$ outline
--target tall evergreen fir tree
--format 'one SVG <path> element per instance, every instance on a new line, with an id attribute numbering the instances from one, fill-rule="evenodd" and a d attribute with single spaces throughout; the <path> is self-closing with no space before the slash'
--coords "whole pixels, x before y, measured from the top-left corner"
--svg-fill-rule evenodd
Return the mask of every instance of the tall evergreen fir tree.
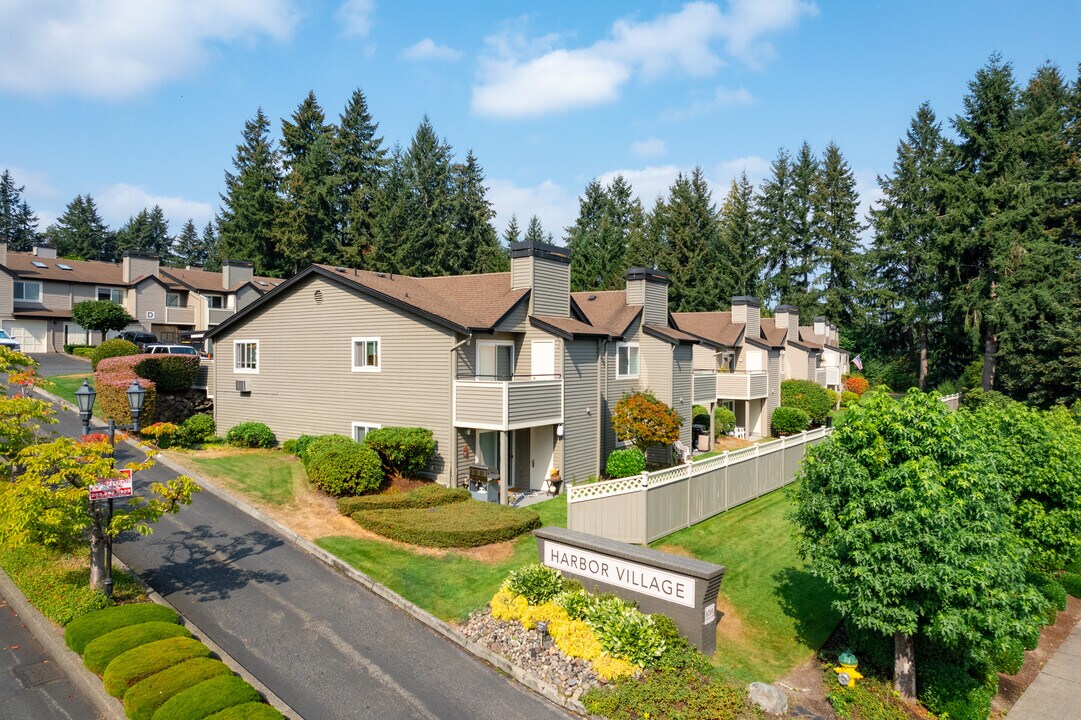
<path id="1" fill-rule="evenodd" d="M 365 258 L 370 252 L 373 241 L 373 207 L 383 175 L 388 166 L 387 151 L 382 145 L 383 139 L 378 134 L 378 125 L 370 114 L 365 96 L 360 89 L 355 89 L 341 117 L 334 145 L 334 152 L 338 165 L 337 192 L 341 222 L 341 241 L 343 262 L 354 267 L 365 267 Z"/>
<path id="2" fill-rule="evenodd" d="M 545 243 L 549 241 L 546 235 L 541 222 L 537 215 L 532 215 L 527 226 L 523 239 L 524 242 L 541 243 Z"/>
<path id="3" fill-rule="evenodd" d="M 663 217 L 664 239 L 663 269 L 670 274 L 669 305 L 674 311 L 710 311 L 721 307 L 724 302 L 717 279 L 717 271 L 720 259 L 720 242 L 716 208 L 712 202 L 711 193 L 700 166 L 696 166 L 689 176 L 680 173 L 671 188 Z"/>
<path id="4" fill-rule="evenodd" d="M 821 281 L 825 316 L 842 326 L 850 325 L 855 313 L 858 282 L 861 276 L 861 257 L 858 252 L 858 237 L 862 227 L 857 216 L 859 201 L 854 175 L 837 145 L 830 141 L 825 151 L 813 198 L 815 243 L 822 268 Z"/>
<path id="5" fill-rule="evenodd" d="M 0 238 L 6 239 L 9 251 L 26 252 L 32 249 L 37 237 L 38 218 L 31 210 L 29 205 L 22 197 L 25 187 L 16 185 L 14 177 L 7 168 L 0 175 Z"/>
<path id="6" fill-rule="evenodd" d="M 413 276 L 446 275 L 454 269 L 455 256 L 453 237 L 454 201 L 451 185 L 451 164 L 452 148 L 438 137 L 429 117 L 425 114 L 403 159 L 404 180 L 407 191 L 405 197 L 406 222 L 395 255 L 398 271 Z"/>
<path id="7" fill-rule="evenodd" d="M 622 174 L 617 174 L 609 184 L 606 190 L 608 223 L 611 229 L 609 233 L 613 238 L 604 245 L 608 250 L 607 261 L 612 269 L 608 273 L 604 289 L 620 289 L 625 287 L 625 268 L 632 266 L 627 260 L 628 249 L 641 243 L 640 238 L 645 232 L 644 210 L 640 200 L 635 196 L 632 187 Z"/>
<path id="8" fill-rule="evenodd" d="M 904 139 L 898 145 L 892 175 L 877 178 L 883 194 L 879 206 L 871 212 L 874 234 L 872 247 L 868 254 L 869 270 L 875 282 L 871 295 L 875 316 L 870 320 L 880 328 L 882 342 L 896 346 L 903 339 L 906 352 L 917 354 L 918 382 L 921 389 L 925 388 L 928 374 L 932 336 L 942 319 L 940 308 L 942 298 L 940 284 L 941 251 L 939 245 L 940 219 L 944 212 L 943 184 L 946 177 L 943 135 L 932 108 L 925 102 L 919 108 Z"/>
<path id="9" fill-rule="evenodd" d="M 220 257 L 217 250 L 218 240 L 218 235 L 213 219 L 205 225 L 200 239 L 202 263 L 205 270 L 213 272 L 220 272 L 221 268 Z"/>
<path id="10" fill-rule="evenodd" d="M 336 164 L 334 153 L 336 127 L 325 123 L 325 114 L 311 90 L 291 117 L 292 121 L 282 120 L 282 160 L 286 173 L 282 186 L 284 193 L 284 207 L 276 218 L 274 238 L 278 255 L 277 269 L 284 275 L 289 275 L 314 262 L 339 262 L 338 244 L 340 239 L 338 227 L 339 209 Z"/>
<path id="11" fill-rule="evenodd" d="M 362 267 L 376 271 L 399 273 L 406 272 L 398 265 L 398 250 L 409 220 L 408 207 L 410 190 L 407 182 L 404 152 L 400 146 L 395 145 L 391 152 L 390 163 L 381 183 L 377 189 L 372 204 L 372 244 L 363 261 Z"/>
<path id="12" fill-rule="evenodd" d="M 662 269 L 661 265 L 665 262 L 665 252 L 667 213 L 667 203 L 663 197 L 657 197 L 651 211 L 644 216 L 642 233 L 631 234 L 628 240 L 625 261 L 626 267 L 640 267 Z"/>
<path id="13" fill-rule="evenodd" d="M 221 195 L 222 205 L 218 220 L 219 238 L 214 259 L 216 265 L 226 258 L 253 262 L 256 275 L 279 275 L 280 271 L 273 239 L 276 220 L 283 206 L 278 194 L 281 182 L 278 153 L 269 134 L 269 121 L 260 107 L 255 117 L 245 123 L 241 144 L 237 148 L 233 163 L 235 172 L 225 172 L 226 193 Z"/>
<path id="14" fill-rule="evenodd" d="M 792 282 L 785 302 L 798 306 L 802 317 L 813 317 L 818 305 L 819 295 L 814 286 L 820 253 L 816 243 L 818 237 L 816 233 L 814 196 L 822 169 L 808 142 L 804 142 L 791 165 L 792 188 L 791 199 L 792 243 L 792 264 L 790 269 Z"/>
<path id="15" fill-rule="evenodd" d="M 572 253 L 571 282 L 572 290 L 611 290 L 623 287 L 624 259 L 626 248 L 626 236 L 631 230 L 620 226 L 621 222 L 634 223 L 629 205 L 632 198 L 631 189 L 621 175 L 612 182 L 611 189 L 623 195 L 621 201 L 624 218 L 617 217 L 616 197 L 597 180 L 590 181 L 579 201 L 579 215 L 574 226 L 568 228 L 567 244 Z M 639 217 L 637 222 L 641 223 L 639 206 Z"/>
<path id="16" fill-rule="evenodd" d="M 728 257 L 731 270 L 730 283 L 722 289 L 722 300 L 733 296 L 750 296 L 761 297 L 764 293 L 761 274 L 765 259 L 765 250 L 758 236 L 754 219 L 754 190 L 747 177 L 746 172 L 742 172 L 739 179 L 733 181 L 719 211 L 719 234 L 722 253 Z"/>
<path id="17" fill-rule="evenodd" d="M 507 226 L 504 231 L 503 238 L 503 242 L 508 248 L 515 243 L 519 242 L 521 238 L 521 232 L 516 213 L 512 213 Z"/>
<path id="18" fill-rule="evenodd" d="M 791 159 L 787 150 L 781 147 L 771 165 L 771 176 L 764 181 L 757 198 L 754 214 L 757 235 L 762 239 L 766 250 L 764 277 L 767 294 L 766 301 L 786 301 L 794 295 L 797 281 L 794 277 L 794 269 L 797 263 L 795 241 L 795 207 Z"/>
<path id="19" fill-rule="evenodd" d="M 89 194 L 85 196 L 78 195 L 67 205 L 64 213 L 46 230 L 46 237 L 56 250 L 59 257 L 87 260 L 118 261 L 118 257 L 113 236 L 100 216 L 93 198 Z"/>
<path id="20" fill-rule="evenodd" d="M 158 257 L 162 263 L 169 263 L 172 239 L 169 233 L 168 223 L 160 206 L 155 205 L 151 211 L 144 209 L 129 219 L 127 223 L 116 232 L 116 253 L 121 256 L 127 252 L 151 255 Z"/>
<path id="21" fill-rule="evenodd" d="M 192 218 L 188 218 L 181 230 L 174 240 L 174 250 L 172 260 L 178 267 L 193 266 L 203 266 L 206 261 L 206 253 L 203 242 Z"/>
<path id="22" fill-rule="evenodd" d="M 467 153 L 466 162 L 452 166 L 454 213 L 454 223 L 452 239 L 453 252 L 445 269 L 449 274 L 467 274 L 489 272 L 501 272 L 509 270 L 509 257 L 499 242 L 498 236 L 492 224 L 495 216 L 491 203 L 487 198 L 483 171 L 472 150 Z"/>

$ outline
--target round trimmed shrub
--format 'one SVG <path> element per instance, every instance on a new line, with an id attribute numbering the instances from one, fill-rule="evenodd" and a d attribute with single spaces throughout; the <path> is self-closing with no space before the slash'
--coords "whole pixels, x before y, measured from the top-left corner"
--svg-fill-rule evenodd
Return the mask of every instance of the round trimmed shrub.
<path id="1" fill-rule="evenodd" d="M 302 436 L 297 439 L 297 449 L 298 455 L 307 468 L 309 461 L 312 456 L 318 454 L 329 447 L 348 444 L 356 444 L 353 439 L 343 435 L 337 434 L 331 434 L 319 436 Z"/>
<path id="2" fill-rule="evenodd" d="M 200 413 L 188 417 L 181 425 L 181 431 L 176 443 L 189 447 L 206 443 L 213 439 L 216 435 L 216 424 L 212 416 L 208 414 Z"/>
<path id="3" fill-rule="evenodd" d="M 139 354 L 139 348 L 132 342 L 118 338 L 107 340 L 96 347 L 91 355 L 92 369 L 96 370 L 99 362 L 104 359 L 108 358 L 134 355 Z"/>
<path id="4" fill-rule="evenodd" d="M 779 436 L 791 435 L 805 431 L 809 427 L 810 419 L 808 415 L 804 410 L 794 407 L 781 406 L 774 410 L 771 420 L 773 434 Z"/>
<path id="5" fill-rule="evenodd" d="M 276 443 L 276 439 L 270 428 L 265 423 L 254 421 L 245 421 L 231 428 L 226 435 L 226 441 L 232 446 L 246 448 L 272 448 Z"/>
<path id="6" fill-rule="evenodd" d="M 193 638 L 176 637 L 157 641 L 129 650 L 113 659 L 106 668 L 103 677 L 104 688 L 113 697 L 122 698 L 130 687 L 144 679 L 191 659 L 209 657 L 212 653 L 207 646 Z"/>
<path id="7" fill-rule="evenodd" d="M 622 478 L 640 474 L 646 470 L 646 456 L 637 448 L 632 447 L 612 451 L 608 457 L 606 465 L 606 474 L 613 478 Z"/>
<path id="8" fill-rule="evenodd" d="M 858 396 L 862 396 L 869 388 L 869 383 L 865 378 L 858 376 L 849 376 L 844 379 L 843 384 L 844 390 L 853 393 Z"/>
<path id="9" fill-rule="evenodd" d="M 708 409 L 701 405 L 696 404 L 692 406 L 692 424 L 708 427 L 710 422 Z"/>
<path id="10" fill-rule="evenodd" d="M 802 409 L 816 424 L 824 424 L 833 406 L 827 389 L 810 380 L 789 379 L 781 382 L 781 406 Z"/>
<path id="11" fill-rule="evenodd" d="M 165 702 L 153 715 L 153 720 L 204 720 L 209 716 L 237 705 L 261 701 L 260 695 L 249 683 L 234 675 L 221 675 L 199 683 L 178 693 Z"/>
<path id="12" fill-rule="evenodd" d="M 73 620 L 65 627 L 64 639 L 70 649 L 81 655 L 87 644 L 103 635 L 123 627 L 155 621 L 179 623 L 179 615 L 172 609 L 156 603 L 141 603 L 113 606 L 91 612 Z"/>
<path id="13" fill-rule="evenodd" d="M 262 702 L 250 702 L 237 705 L 209 716 L 206 720 L 285 720 L 284 716 L 276 709 Z"/>
<path id="14" fill-rule="evenodd" d="M 96 674 L 101 675 L 112 660 L 121 654 L 133 649 L 155 641 L 173 637 L 192 637 L 191 633 L 185 628 L 172 622 L 151 621 L 114 630 L 88 643 L 83 652 L 83 665 Z"/>
<path id="15" fill-rule="evenodd" d="M 157 673 L 133 685 L 124 696 L 124 708 L 130 720 L 152 720 L 157 710 L 165 703 L 179 693 L 206 680 L 220 676 L 232 676 L 232 671 L 222 662 L 208 658 L 196 658 Z"/>
<path id="16" fill-rule="evenodd" d="M 714 417 L 716 436 L 719 437 L 727 435 L 735 429 L 736 425 L 736 417 L 733 411 L 722 405 L 716 407 L 714 413 Z"/>
<path id="17" fill-rule="evenodd" d="M 425 469 L 436 449 L 436 444 L 431 430 L 420 427 L 384 427 L 368 431 L 362 442 L 377 452 L 387 471 L 406 477 L 415 477 Z"/>
<path id="18" fill-rule="evenodd" d="M 841 399 L 841 404 L 843 408 L 847 408 L 859 403 L 860 397 L 857 393 L 846 390 L 842 392 Z"/>
<path id="19" fill-rule="evenodd" d="M 385 478 L 382 461 L 377 453 L 366 445 L 356 443 L 350 440 L 344 443 L 339 442 L 322 446 L 309 451 L 306 466 L 309 479 L 316 487 L 333 496 L 357 495 L 377 489 Z"/>

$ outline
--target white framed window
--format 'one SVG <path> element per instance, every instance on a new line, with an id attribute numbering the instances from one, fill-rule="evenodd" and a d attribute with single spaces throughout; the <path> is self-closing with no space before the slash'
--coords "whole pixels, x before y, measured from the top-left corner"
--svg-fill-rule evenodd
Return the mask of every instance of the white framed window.
<path id="1" fill-rule="evenodd" d="M 381 372 L 381 343 L 379 337 L 353 337 L 352 342 L 352 371 L 357 372 Z"/>
<path id="2" fill-rule="evenodd" d="M 209 308 L 216 309 L 225 309 L 225 298 L 220 295 L 205 295 Z"/>
<path id="3" fill-rule="evenodd" d="M 381 425 L 368 422 L 358 422 L 354 421 L 352 424 L 352 436 L 355 442 L 361 443 L 370 430 L 380 429 Z"/>
<path id="4" fill-rule="evenodd" d="M 640 348 L 638 343 L 617 343 L 617 378 L 635 378 L 639 377 L 640 371 Z"/>
<path id="5" fill-rule="evenodd" d="M 181 297 L 179 293 L 168 292 L 166 295 L 166 307 L 172 307 L 177 308 L 181 307 Z"/>
<path id="6" fill-rule="evenodd" d="M 236 340 L 234 343 L 234 371 L 237 373 L 248 373 L 257 374 L 259 371 L 259 340 Z"/>
<path id="7" fill-rule="evenodd" d="M 478 458 L 480 463 L 497 472 L 500 470 L 500 433 L 497 431 L 482 431 L 478 433 Z"/>
<path id="8" fill-rule="evenodd" d="M 42 283 L 29 281 L 15 281 L 13 284 L 13 299 L 30 302 L 42 302 Z"/>
<path id="9" fill-rule="evenodd" d="M 476 379 L 490 381 L 508 381 L 513 379 L 514 363 L 514 343 L 509 341 L 477 341 Z"/>
<path id="10" fill-rule="evenodd" d="M 123 304 L 123 290 L 119 288 L 97 287 L 96 290 L 96 299 L 100 301 L 104 300 L 119 304 Z"/>

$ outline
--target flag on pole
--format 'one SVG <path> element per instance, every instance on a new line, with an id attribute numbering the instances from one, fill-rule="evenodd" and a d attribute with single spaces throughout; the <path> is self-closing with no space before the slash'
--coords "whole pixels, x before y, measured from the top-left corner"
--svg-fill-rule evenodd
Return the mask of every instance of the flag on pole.
<path id="1" fill-rule="evenodd" d="M 851 361 L 852 365 L 854 365 L 858 370 L 863 371 L 863 364 L 861 358 L 861 354 L 857 354 Z"/>

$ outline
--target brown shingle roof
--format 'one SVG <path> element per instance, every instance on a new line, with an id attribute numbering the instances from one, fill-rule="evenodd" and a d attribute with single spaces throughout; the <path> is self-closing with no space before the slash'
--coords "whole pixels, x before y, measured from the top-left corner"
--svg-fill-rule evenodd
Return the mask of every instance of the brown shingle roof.
<path id="1" fill-rule="evenodd" d="M 613 337 L 622 337 L 636 317 L 642 312 L 643 306 L 626 304 L 626 292 L 619 290 L 614 291 L 580 292 L 571 293 L 572 301 L 590 325 Z"/>
<path id="2" fill-rule="evenodd" d="M 783 347 L 788 333 L 788 329 L 783 327 L 777 327 L 774 318 L 761 318 L 760 325 L 761 340 L 773 347 Z"/>
<path id="3" fill-rule="evenodd" d="M 647 324 L 643 326 L 646 333 L 663 340 L 672 344 L 692 344 L 699 341 L 695 336 L 670 327 Z"/>
<path id="4" fill-rule="evenodd" d="M 732 322 L 730 310 L 723 312 L 693 312 L 673 313 L 673 318 L 677 327 L 683 331 L 688 332 L 705 340 L 710 343 L 730 348 L 739 344 L 740 339 L 746 328 L 745 324 Z"/>
<path id="5" fill-rule="evenodd" d="M 593 326 L 575 319 L 556 316 L 542 316 L 531 316 L 530 320 L 535 325 L 549 332 L 553 331 L 565 337 L 608 337 L 608 333 Z"/>
<path id="6" fill-rule="evenodd" d="M 160 271 L 162 275 L 174 279 L 182 285 L 200 292 L 210 292 L 214 293 L 233 292 L 245 283 L 234 283 L 233 287 L 227 289 L 222 286 L 222 274 L 208 271 L 182 268 L 162 267 Z M 262 293 L 285 281 L 279 278 L 257 276 L 251 281 Z"/>
<path id="7" fill-rule="evenodd" d="M 122 265 L 98 261 L 86 261 L 39 257 L 28 253 L 20 253 L 8 252 L 6 266 L 23 278 L 37 280 L 55 280 L 68 282 L 120 286 L 128 286 L 122 279 Z M 35 266 L 33 262 L 39 262 L 47 267 L 42 268 Z M 72 269 L 66 270 L 57 267 L 62 264 Z"/>

